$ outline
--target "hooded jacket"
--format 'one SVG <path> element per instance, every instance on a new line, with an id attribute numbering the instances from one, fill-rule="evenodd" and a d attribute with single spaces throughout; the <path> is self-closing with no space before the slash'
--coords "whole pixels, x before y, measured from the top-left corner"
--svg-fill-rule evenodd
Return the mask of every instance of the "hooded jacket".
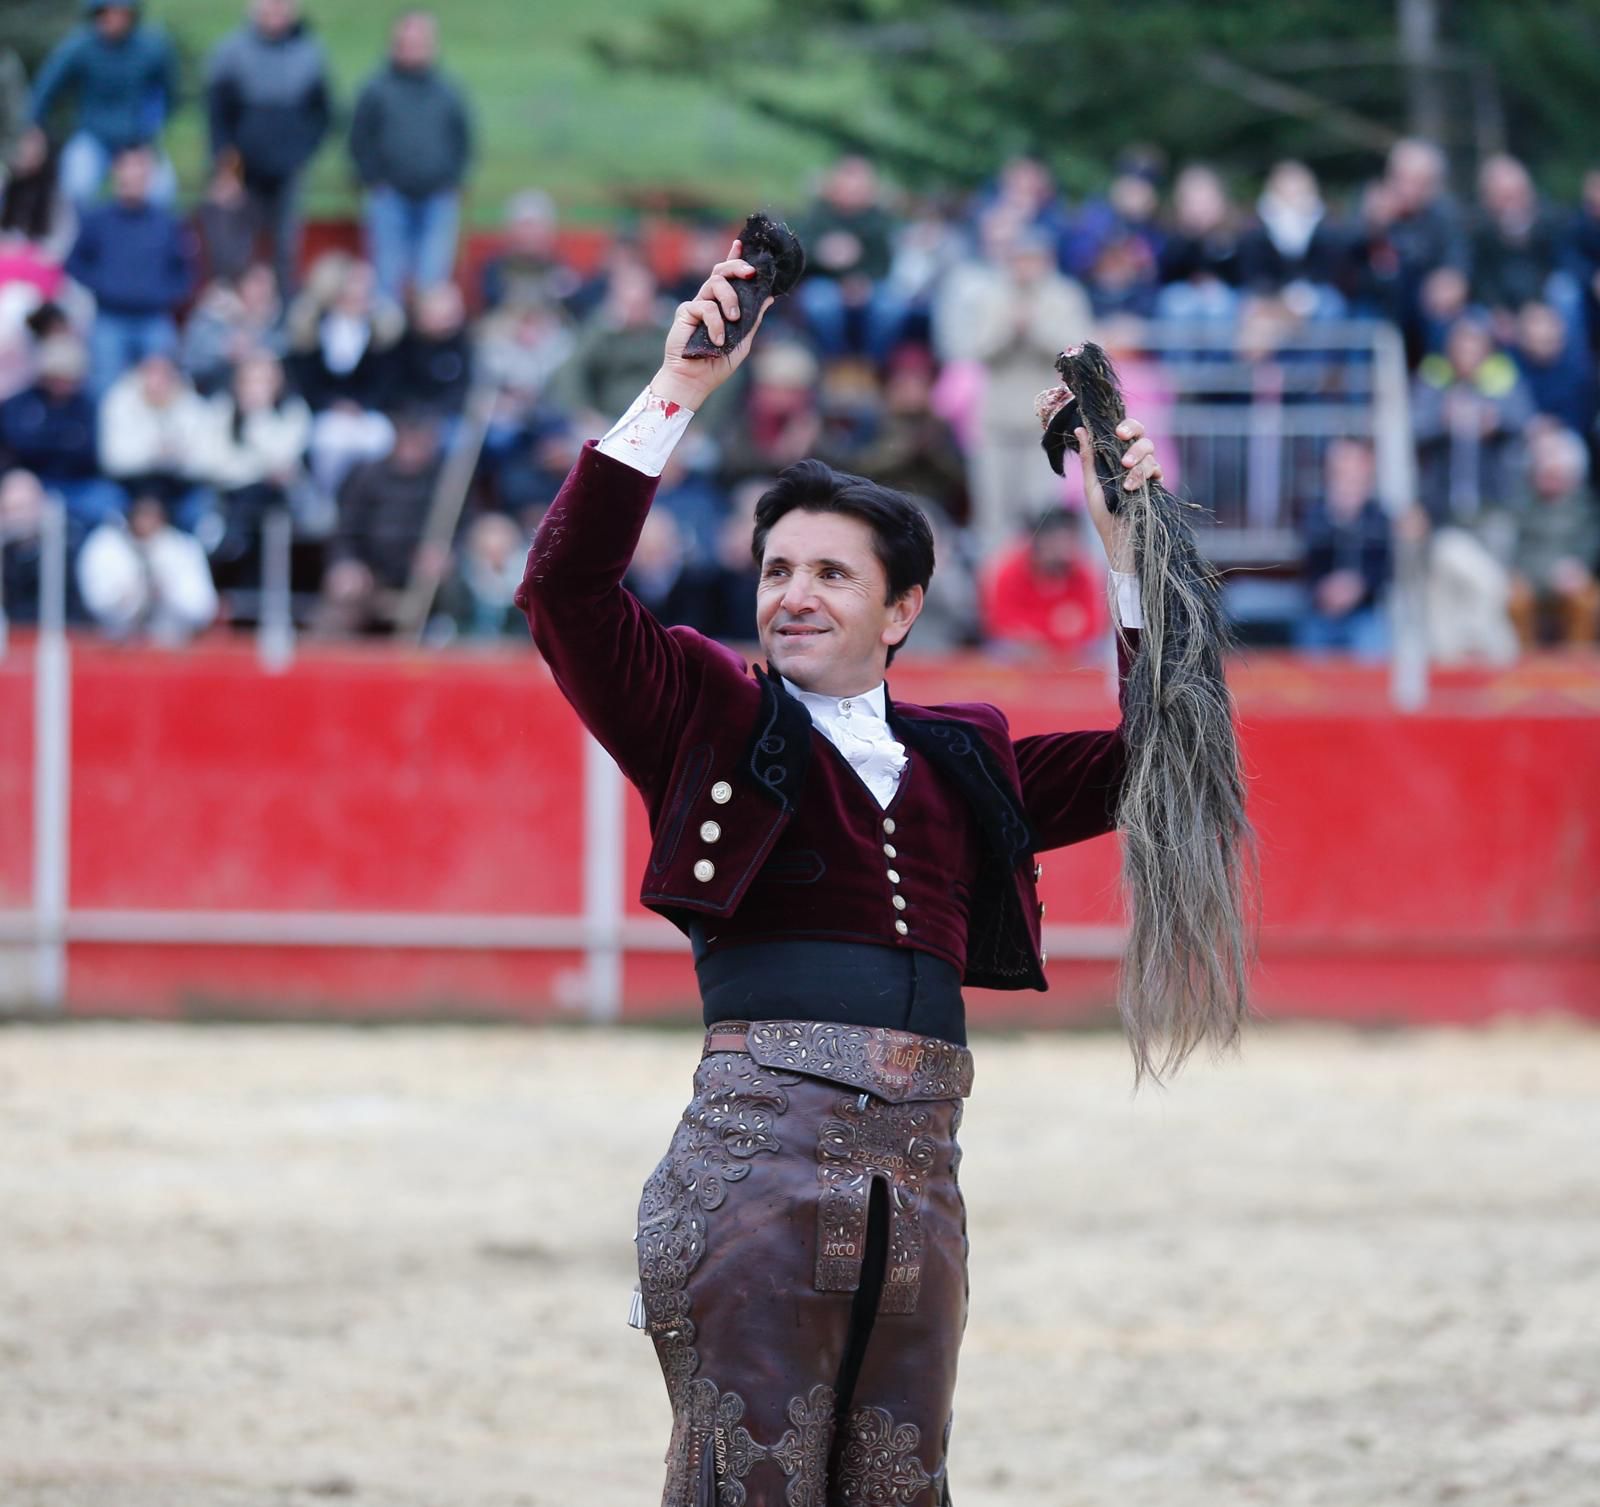
<path id="1" fill-rule="evenodd" d="M 72 94 L 76 103 L 74 130 L 88 133 L 111 151 L 157 139 L 178 98 L 178 64 L 175 50 L 165 34 L 137 19 L 127 36 L 113 44 L 103 40 L 93 25 L 93 16 L 104 7 L 104 0 L 91 0 L 84 8 L 86 20 L 65 37 L 44 62 L 36 79 L 29 110 L 30 123 L 41 124 L 61 97 Z"/>

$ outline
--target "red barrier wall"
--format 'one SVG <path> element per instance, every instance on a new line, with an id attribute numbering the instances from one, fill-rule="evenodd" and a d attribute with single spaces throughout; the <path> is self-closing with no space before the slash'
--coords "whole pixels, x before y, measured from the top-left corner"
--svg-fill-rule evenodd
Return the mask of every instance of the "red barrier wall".
<path id="1" fill-rule="evenodd" d="M 73 653 L 70 898 L 73 910 L 169 909 L 572 917 L 571 952 L 72 943 L 67 954 L 70 1007 L 85 1012 L 321 1011 L 546 1016 L 582 1008 L 583 749 L 579 728 L 532 653 L 416 654 L 387 648 L 313 649 L 283 675 L 263 675 L 248 647 L 223 640 L 178 655 L 80 642 Z M 1260 655 L 1232 668 L 1261 848 L 1263 919 L 1258 997 L 1267 1013 L 1463 1020 L 1553 1008 L 1600 1013 L 1600 660 L 1534 660 L 1509 672 L 1441 675 L 1426 714 L 1392 714 L 1382 673 Z M 1016 732 L 1110 724 L 1115 708 L 1099 673 L 1031 672 L 970 659 L 896 667 L 894 692 L 913 701 L 986 698 L 1007 708 Z M 27 907 L 31 885 L 31 648 L 15 641 L 0 675 L 0 910 Z M 1052 925 L 1116 922 L 1116 841 L 1105 839 L 1046 856 L 1043 892 Z M 1105 1009 L 1113 965 L 1052 957 L 1049 994 L 976 994 L 973 1016 L 994 1021 L 1070 1019 Z M 639 951 L 625 959 L 627 1013 L 681 1013 L 694 994 L 685 956 Z M 627 889 L 632 895 L 647 844 L 639 802 L 629 794 Z"/>

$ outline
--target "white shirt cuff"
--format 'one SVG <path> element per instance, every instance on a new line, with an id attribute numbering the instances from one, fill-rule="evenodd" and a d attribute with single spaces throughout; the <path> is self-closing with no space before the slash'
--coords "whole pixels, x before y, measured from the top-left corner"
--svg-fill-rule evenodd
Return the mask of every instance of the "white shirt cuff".
<path id="1" fill-rule="evenodd" d="M 648 476 L 659 477 L 694 415 L 694 411 L 658 398 L 647 385 L 622 417 L 596 444 L 600 452 Z"/>
<path id="2" fill-rule="evenodd" d="M 1118 618 L 1122 627 L 1129 629 L 1142 629 L 1144 625 L 1140 584 L 1137 573 L 1131 572 L 1124 573 L 1111 569 L 1110 574 L 1113 585 Z"/>

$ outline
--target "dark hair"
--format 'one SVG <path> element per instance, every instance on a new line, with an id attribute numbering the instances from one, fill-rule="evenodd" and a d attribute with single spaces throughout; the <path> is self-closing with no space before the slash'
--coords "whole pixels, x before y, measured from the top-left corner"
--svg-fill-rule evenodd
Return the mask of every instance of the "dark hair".
<path id="1" fill-rule="evenodd" d="M 911 497 L 860 476 L 835 470 L 817 459 L 805 459 L 785 468 L 755 506 L 752 555 L 758 570 L 763 562 L 766 541 L 774 525 L 793 510 L 858 517 L 872 529 L 874 553 L 884 568 L 887 581 L 886 603 L 893 603 L 914 587 L 928 588 L 934 568 L 934 537 L 927 516 Z M 899 644 L 889 648 L 888 663 L 892 661 Z"/>

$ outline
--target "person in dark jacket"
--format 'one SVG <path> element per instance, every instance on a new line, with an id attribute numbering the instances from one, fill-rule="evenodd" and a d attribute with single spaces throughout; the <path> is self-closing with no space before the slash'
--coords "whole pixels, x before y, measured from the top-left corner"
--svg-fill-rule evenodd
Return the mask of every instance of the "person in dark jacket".
<path id="1" fill-rule="evenodd" d="M 460 191 L 472 157 L 472 123 L 462 92 L 436 69 L 438 45 L 436 20 L 429 12 L 413 11 L 401 16 L 394 25 L 389 63 L 366 83 L 359 96 L 350 132 L 350 149 L 358 176 L 367 191 L 366 219 L 370 253 L 383 294 L 401 300 L 408 286 L 426 288 L 449 279 L 455 257 Z"/>
<path id="2" fill-rule="evenodd" d="M 1367 658 L 1382 657 L 1387 651 L 1389 636 L 1383 600 L 1393 572 L 1390 520 L 1374 493 L 1375 465 L 1371 444 L 1357 439 L 1334 439 L 1326 450 L 1324 494 L 1311 505 L 1302 529 L 1309 600 L 1306 613 L 1295 626 L 1296 647 L 1309 651 L 1345 650 Z"/>
<path id="3" fill-rule="evenodd" d="M 299 252 L 298 196 L 302 175 L 330 128 L 334 106 L 323 47 L 301 17 L 298 0 L 252 0 L 248 21 L 218 44 L 209 61 L 206 95 L 212 157 L 219 167 L 232 158 L 238 161 L 252 239 L 266 238 L 282 295 L 292 292 Z"/>
<path id="4" fill-rule="evenodd" d="M 29 112 L 31 126 L 20 145 L 24 168 L 44 159 L 47 148 L 43 124 L 60 99 L 71 94 L 77 107 L 74 125 L 60 156 L 60 188 L 65 197 L 81 208 L 97 199 L 113 156 L 127 147 L 156 141 L 179 96 L 177 52 L 163 32 L 142 22 L 140 0 L 85 0 L 85 22 L 70 33 L 45 60 L 35 82 Z M 177 185 L 170 161 L 163 155 L 155 161 L 150 196 L 163 204 L 175 201 Z"/>
<path id="5" fill-rule="evenodd" d="M 97 442 L 98 420 L 96 405 L 82 387 L 87 362 L 82 345 L 74 336 L 63 334 L 44 339 L 38 351 L 36 383 L 0 403 L 0 467 L 22 466 L 64 499 L 70 519 L 86 528 L 122 516 L 127 500 L 120 486 L 102 476 Z"/>
<path id="6" fill-rule="evenodd" d="M 175 355 L 177 347 L 176 311 L 189 295 L 195 283 L 195 254 L 189 229 L 168 210 L 150 201 L 154 161 L 150 149 L 140 146 L 121 150 L 113 166 L 115 199 L 86 211 L 65 268 L 68 274 L 96 297 L 96 318 L 90 331 L 91 385 L 101 395 L 120 374 L 152 354 Z"/>
<path id="7" fill-rule="evenodd" d="M 393 621 L 395 600 L 416 570 L 431 569 L 438 579 L 448 566 L 448 552 L 429 560 L 422 540 L 442 462 L 437 425 L 430 416 L 411 411 L 397 416 L 394 446 L 388 457 L 356 466 L 344 482 L 338 497 L 339 524 L 332 550 L 333 560 L 323 581 L 322 628 L 337 633 L 371 631 Z"/>
<path id="8" fill-rule="evenodd" d="M 442 416 L 457 417 L 465 406 L 472 380 L 472 351 L 466 328 L 464 301 L 458 288 L 448 281 L 418 292 L 413 300 L 412 319 L 398 351 L 397 396 L 400 406 L 420 408 Z"/>

